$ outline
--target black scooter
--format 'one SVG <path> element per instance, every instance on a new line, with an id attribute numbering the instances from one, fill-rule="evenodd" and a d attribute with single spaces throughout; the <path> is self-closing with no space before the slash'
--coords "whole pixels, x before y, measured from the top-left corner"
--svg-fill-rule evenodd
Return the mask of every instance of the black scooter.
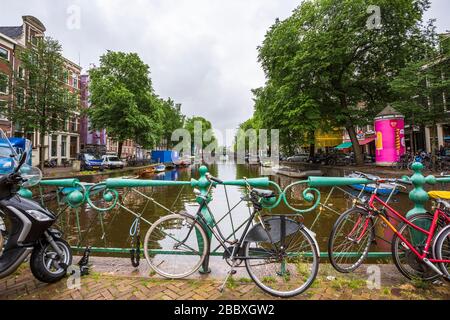
<path id="1" fill-rule="evenodd" d="M 30 264 L 32 273 L 38 280 L 48 283 L 56 282 L 65 276 L 68 267 L 72 262 L 72 252 L 68 243 L 62 239 L 61 232 L 51 227 L 56 220 L 56 216 L 47 209 L 42 207 L 36 202 L 19 196 L 18 192 L 22 183 L 26 181 L 22 176 L 20 170 L 26 160 L 26 153 L 24 153 L 13 173 L 0 177 L 0 220 L 2 225 L 0 239 L 0 244 L 4 244 L 4 249 L 0 248 L 0 278 L 4 278 L 14 272 L 31 253 Z"/>

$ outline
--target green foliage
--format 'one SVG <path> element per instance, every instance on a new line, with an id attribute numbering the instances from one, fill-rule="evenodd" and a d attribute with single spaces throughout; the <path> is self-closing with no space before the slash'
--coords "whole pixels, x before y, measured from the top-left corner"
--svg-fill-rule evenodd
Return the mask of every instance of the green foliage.
<path id="1" fill-rule="evenodd" d="M 163 128 L 163 132 L 162 136 L 166 143 L 166 148 L 170 150 L 173 146 L 173 142 L 171 140 L 172 133 L 177 129 L 182 128 L 185 120 L 185 116 L 181 112 L 181 104 L 175 104 L 173 100 L 169 98 L 168 100 L 161 100 L 163 115 L 164 123 Z"/>
<path id="2" fill-rule="evenodd" d="M 154 93 L 151 81 L 149 68 L 136 53 L 108 52 L 100 57 L 100 66 L 90 70 L 91 86 L 90 84 L 92 106 L 87 110 L 93 129 L 100 129 L 105 128 L 110 136 L 120 143 L 127 139 L 132 139 L 146 147 L 150 147 L 158 143 L 162 133 L 163 108 L 161 101 Z"/>
<path id="3" fill-rule="evenodd" d="M 61 129 L 62 123 L 70 117 L 72 111 L 77 111 L 79 106 L 77 99 L 77 95 L 69 92 L 63 81 L 63 76 L 65 69 L 65 62 L 61 52 L 61 45 L 55 40 L 49 37 L 46 37 L 37 42 L 36 47 L 20 50 L 19 55 L 21 62 L 21 67 L 26 71 L 23 77 L 18 74 L 14 75 L 13 99 L 14 108 L 7 108 L 1 112 L 5 113 L 10 120 L 24 128 L 25 131 L 30 131 L 37 130 L 43 135 L 56 131 Z"/>
<path id="4" fill-rule="evenodd" d="M 268 128 L 281 127 L 280 142 L 284 144 L 294 141 L 310 142 L 314 130 L 323 126 L 345 127 L 352 140 L 358 161 L 362 162 L 362 155 L 356 139 L 355 125 L 362 125 L 372 121 L 374 116 L 392 99 L 389 83 L 408 62 L 422 59 L 433 50 L 434 33 L 432 28 L 424 29 L 421 23 L 423 13 L 429 6 L 429 0 L 416 1 L 408 0 L 397 1 L 385 0 L 311 0 L 303 2 L 285 21 L 276 21 L 267 33 L 263 43 L 259 50 L 259 59 L 268 80 L 264 88 L 255 89 L 255 116 Z M 372 12 L 367 12 L 369 5 L 378 5 L 381 9 L 381 28 L 368 28 L 366 24 Z"/>
<path id="5" fill-rule="evenodd" d="M 187 119 L 185 122 L 184 128 L 189 131 L 192 140 L 191 141 L 192 152 L 194 151 L 195 141 L 194 136 L 202 137 L 202 144 L 197 146 L 202 149 L 203 149 L 212 143 L 217 141 L 212 133 L 211 139 L 206 139 L 209 138 L 205 136 L 206 131 L 212 129 L 211 122 L 202 117 L 198 116 L 194 116 Z M 196 123 L 201 125 L 196 126 Z"/>

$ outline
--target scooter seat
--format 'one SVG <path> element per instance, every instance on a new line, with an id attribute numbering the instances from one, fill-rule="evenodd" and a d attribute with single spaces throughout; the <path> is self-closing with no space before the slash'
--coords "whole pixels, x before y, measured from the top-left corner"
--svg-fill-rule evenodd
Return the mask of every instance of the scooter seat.
<path id="1" fill-rule="evenodd" d="M 446 191 L 432 190 L 434 191 L 429 191 L 428 194 L 431 198 L 437 199 L 441 199 L 450 200 L 450 191 Z"/>

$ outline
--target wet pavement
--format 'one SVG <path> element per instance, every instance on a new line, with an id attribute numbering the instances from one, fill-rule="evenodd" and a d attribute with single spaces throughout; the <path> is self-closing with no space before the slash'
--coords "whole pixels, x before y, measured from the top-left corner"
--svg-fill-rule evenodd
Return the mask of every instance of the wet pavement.
<path id="1" fill-rule="evenodd" d="M 45 284 L 34 279 L 26 264 L 22 265 L 16 273 L 0 281 L 0 299 L 4 300 L 41 299 L 64 300 L 176 300 L 180 299 L 197 300 L 206 300 L 223 299 L 228 300 L 245 299 L 250 300 L 277 299 L 261 291 L 250 279 L 243 268 L 227 282 L 224 292 L 219 291 L 224 275 L 228 269 L 220 260 L 212 261 L 211 267 L 212 271 L 209 275 L 201 275 L 197 273 L 188 279 L 178 280 L 169 280 L 150 273 L 145 260 L 138 269 L 131 267 L 129 259 L 119 258 L 91 257 L 90 275 L 81 277 L 79 288 L 68 288 L 75 283 L 71 278 L 66 278 L 55 284 Z M 374 300 L 385 299 L 394 300 L 427 299 L 450 300 L 450 286 L 446 283 L 434 283 L 411 281 L 400 275 L 393 265 L 388 264 L 378 265 L 381 277 L 380 288 L 369 289 L 367 281 L 375 266 L 363 265 L 354 274 L 340 274 L 334 271 L 330 265 L 325 263 L 320 266 L 319 274 L 312 286 L 306 292 L 289 299 L 300 300 Z"/>

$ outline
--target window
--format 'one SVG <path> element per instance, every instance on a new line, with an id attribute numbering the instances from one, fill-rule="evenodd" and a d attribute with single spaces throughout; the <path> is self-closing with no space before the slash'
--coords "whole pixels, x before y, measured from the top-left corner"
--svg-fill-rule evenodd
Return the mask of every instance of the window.
<path id="1" fill-rule="evenodd" d="M 8 94 L 8 88 L 9 80 L 9 76 L 5 74 L 0 73 L 0 94 Z"/>
<path id="2" fill-rule="evenodd" d="M 0 120 L 7 120 L 6 116 L 4 114 L 6 110 L 6 106 L 8 105 L 7 101 L 1 100 L 0 101 Z"/>
<path id="3" fill-rule="evenodd" d="M 9 51 L 6 49 L 2 47 L 0 47 L 0 58 L 4 59 L 9 61 Z"/>
<path id="4" fill-rule="evenodd" d="M 76 73 L 73 73 L 72 76 L 72 85 L 74 88 L 78 88 L 78 77 Z"/>
<path id="5" fill-rule="evenodd" d="M 24 69 L 21 67 L 19 67 L 18 70 L 18 74 L 19 78 L 23 80 L 25 75 Z"/>
<path id="6" fill-rule="evenodd" d="M 74 118 L 71 118 L 71 132 L 76 132 L 77 130 L 77 120 L 74 116 Z"/>
<path id="7" fill-rule="evenodd" d="M 51 157 L 57 157 L 57 135 L 52 135 L 51 138 Z"/>
<path id="8" fill-rule="evenodd" d="M 16 95 L 16 105 L 20 107 L 23 107 L 24 105 L 24 91 L 19 89 L 19 90 Z"/>
<path id="9" fill-rule="evenodd" d="M 62 136 L 61 139 L 61 157 L 66 157 L 67 138 L 67 136 Z"/>

